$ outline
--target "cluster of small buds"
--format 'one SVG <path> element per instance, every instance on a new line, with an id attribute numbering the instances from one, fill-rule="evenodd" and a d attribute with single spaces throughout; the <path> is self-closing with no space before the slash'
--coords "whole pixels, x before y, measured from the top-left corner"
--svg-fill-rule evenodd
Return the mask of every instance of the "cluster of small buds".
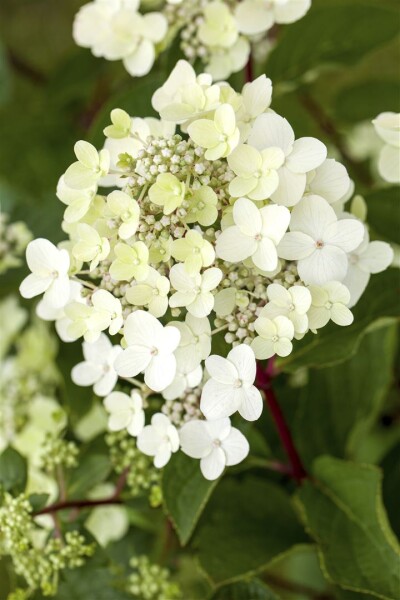
<path id="1" fill-rule="evenodd" d="M 21 258 L 28 244 L 31 240 L 33 236 L 24 222 L 20 221 L 16 222 L 10 224 L 8 215 L 4 213 L 0 213 L 0 274 L 5 273 L 8 269 L 18 267 L 22 264 Z"/>
<path id="2" fill-rule="evenodd" d="M 129 468 L 127 477 L 126 486 L 131 497 L 135 497 L 143 495 L 148 495 L 150 504 L 154 507 L 156 498 L 160 501 L 157 505 L 161 504 L 162 497 L 158 498 L 160 487 L 160 472 L 153 467 L 151 459 L 139 451 L 134 438 L 129 436 L 126 432 L 113 432 L 106 435 L 106 442 L 110 449 L 110 456 L 111 462 L 116 473 L 120 474 L 127 468 Z"/>
<path id="3" fill-rule="evenodd" d="M 296 285 L 301 285 L 301 280 L 299 276 L 296 264 L 293 262 L 286 262 L 282 267 L 282 269 L 276 276 L 272 278 L 272 283 L 277 283 L 288 289 L 289 288 Z"/>
<path id="4" fill-rule="evenodd" d="M 40 590 L 44 596 L 53 596 L 57 590 L 60 571 L 67 568 L 75 568 L 83 565 L 85 557 L 91 556 L 94 552 L 95 548 L 93 544 L 88 545 L 83 536 L 76 531 L 66 532 L 65 539 L 53 538 L 48 540 L 41 546 L 35 544 L 35 527 L 32 517 L 32 507 L 24 494 L 14 497 L 5 492 L 0 513 L 0 538 L 3 542 L 3 552 L 11 557 L 16 573 L 25 579 L 31 593 L 36 590 Z"/>
<path id="5" fill-rule="evenodd" d="M 54 437 L 54 435 L 48 433 L 41 448 L 41 466 L 46 472 L 51 474 L 60 467 L 68 469 L 72 469 L 78 466 L 78 460 L 79 450 L 77 444 L 74 442 Z"/>
<path id="6" fill-rule="evenodd" d="M 127 591 L 135 598 L 139 600 L 177 600 L 182 598 L 181 590 L 177 584 L 171 581 L 171 574 L 169 570 L 151 562 L 148 557 L 144 556 L 135 557 L 130 560 L 130 566 L 134 571 L 130 574 L 128 582 Z"/>
<path id="7" fill-rule="evenodd" d="M 179 398 L 172 400 L 165 400 L 165 401 L 161 409 L 162 413 L 166 415 L 174 425 L 178 427 L 191 420 L 201 418 L 200 403 L 201 391 L 201 387 L 186 390 Z"/>

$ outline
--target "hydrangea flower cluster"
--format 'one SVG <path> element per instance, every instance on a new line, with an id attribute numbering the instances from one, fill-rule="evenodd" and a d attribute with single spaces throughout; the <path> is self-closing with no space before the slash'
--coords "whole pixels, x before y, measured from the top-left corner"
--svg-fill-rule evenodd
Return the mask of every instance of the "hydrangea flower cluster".
<path id="1" fill-rule="evenodd" d="M 58 198 L 66 205 L 63 228 L 70 239 L 56 247 L 48 240 L 36 239 L 27 247 L 27 261 L 32 273 L 21 283 L 21 294 L 28 298 L 44 294 L 36 310 L 43 319 L 54 320 L 61 339 L 66 342 L 83 338 L 84 361 L 73 369 L 72 378 L 79 385 L 93 386 L 96 394 L 103 397 L 111 432 L 125 431 L 136 440 L 137 449 L 154 459 L 154 466 L 161 469 L 179 449 L 199 461 L 203 475 L 211 480 L 220 476 L 226 466 L 239 464 L 250 451 L 245 436 L 229 421 L 236 412 L 247 421 L 259 419 L 264 405 L 259 390 L 254 386 L 257 360 L 289 356 L 297 339 L 315 334 L 330 321 L 345 327 L 353 322 L 352 308 L 364 291 L 371 273 L 382 271 L 392 262 L 393 252 L 387 242 L 369 241 L 367 225 L 343 209 L 353 187 L 344 166 L 327 156 L 326 145 L 312 137 L 297 138 L 288 121 L 271 109 L 272 82 L 263 75 L 237 93 L 226 83 L 214 84 L 209 74 L 196 75 L 188 62 L 179 61 L 166 82 L 153 96 L 153 105 L 162 119 L 137 119 L 119 109 L 112 111 L 104 148 L 99 151 L 83 140 L 75 145 L 76 162 L 67 169 L 58 186 Z M 125 393 L 127 384 L 133 387 L 131 394 Z"/>
<path id="2" fill-rule="evenodd" d="M 73 28 L 73 36 L 79 46 L 90 48 L 93 55 L 111 60 L 122 60 L 127 71 L 133 76 L 144 76 L 150 71 L 158 54 L 167 49 L 178 34 L 180 38 L 180 46 L 185 58 L 191 62 L 201 60 L 207 72 L 217 79 L 224 79 L 243 68 L 249 59 L 251 46 L 263 44 L 267 34 L 275 24 L 286 24 L 295 22 L 304 16 L 311 6 L 311 0 L 245 0 L 239 3 L 233 0 L 168 0 L 155 3 L 151 0 L 95 0 L 82 7 L 76 16 Z"/>

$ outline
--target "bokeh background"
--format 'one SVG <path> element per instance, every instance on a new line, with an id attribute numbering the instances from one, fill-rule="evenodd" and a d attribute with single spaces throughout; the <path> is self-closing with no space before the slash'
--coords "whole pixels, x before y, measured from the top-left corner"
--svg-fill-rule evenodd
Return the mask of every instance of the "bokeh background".
<path id="1" fill-rule="evenodd" d="M 149 76 L 133 80 L 125 71 L 120 61 L 114 63 L 99 59 L 74 44 L 71 33 L 73 18 L 83 1 L 77 0 L 0 0 L 0 206 L 13 220 L 24 220 L 34 234 L 57 242 L 64 238 L 60 226 L 64 207 L 54 195 L 58 179 L 74 159 L 73 144 L 83 138 L 101 147 L 102 129 L 108 122 L 110 109 L 119 107 L 138 117 L 153 115 L 150 101 L 153 91 L 165 80 L 180 53 L 174 46 L 160 58 Z M 273 108 L 291 122 L 297 136 L 315 136 L 327 143 L 330 155 L 344 161 L 359 193 L 365 198 L 372 235 L 399 245 L 399 190 L 382 182 L 375 166 L 381 145 L 370 122 L 382 111 L 398 111 L 400 98 L 399 72 L 400 50 L 397 34 L 399 26 L 398 0 L 313 0 L 313 9 L 301 22 L 277 32 L 278 46 L 258 70 L 267 74 L 274 82 Z M 400 512 L 398 508 L 400 445 L 399 369 L 396 321 L 399 315 L 397 270 L 378 277 L 356 312 L 356 321 L 349 334 L 330 340 L 328 328 L 322 355 L 306 349 L 309 363 L 294 355 L 292 385 L 297 386 L 306 366 L 316 366 L 321 355 L 325 369 L 309 369 L 307 386 L 301 388 L 282 386 L 279 396 L 283 398 L 300 452 L 308 465 L 317 456 L 328 453 L 358 461 L 379 464 L 385 469 L 383 496 L 393 530 L 400 533 Z M 90 391 L 71 385 L 68 372 L 81 359 L 80 343 L 52 349 L 52 359 L 65 378 L 60 394 L 73 425 L 86 416 L 96 401 Z M 298 590 L 311 585 L 317 595 L 325 591 L 315 558 L 299 557 L 280 571 L 293 578 L 301 588 L 284 590 L 283 599 L 311 598 Z M 27 270 L 23 266 L 0 276 L 1 298 L 15 292 Z M 195 598 L 203 598 L 204 589 L 194 578 L 190 559 L 183 576 Z M 130 538 L 113 553 L 118 561 L 136 545 Z M 273 454 L 278 444 L 274 431 L 263 422 Z M 333 352 L 345 354 L 346 362 L 329 367 Z M 359 598 L 358 594 L 330 596 L 344 600 Z M 238 88 L 244 82 L 241 74 L 231 79 Z M 43 332 L 43 356 L 49 343 Z M 91 579 L 90 570 L 78 577 Z M 7 570 L 0 569 L 4 583 Z"/>

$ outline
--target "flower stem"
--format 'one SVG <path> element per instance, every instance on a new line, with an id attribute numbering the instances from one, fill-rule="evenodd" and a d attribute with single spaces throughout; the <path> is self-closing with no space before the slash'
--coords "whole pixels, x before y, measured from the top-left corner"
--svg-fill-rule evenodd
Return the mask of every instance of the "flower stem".
<path id="1" fill-rule="evenodd" d="M 122 502 L 121 495 L 126 483 L 129 470 L 128 466 L 121 474 L 116 484 L 116 487 L 112 495 L 104 498 L 96 499 L 79 499 L 65 500 L 49 505 L 38 511 L 33 516 L 37 516 L 45 514 L 53 514 L 59 511 L 69 509 L 78 509 L 95 507 L 104 505 L 117 504 L 121 504 Z"/>
<path id="2" fill-rule="evenodd" d="M 247 63 L 245 67 L 245 74 L 244 72 L 245 78 L 245 82 L 248 83 L 252 82 L 254 78 L 254 74 L 253 61 L 252 53 L 250 50 L 249 58 Z"/>
<path id="3" fill-rule="evenodd" d="M 302 480 L 309 477 L 303 465 L 294 443 L 291 433 L 272 387 L 271 382 L 275 374 L 273 359 L 270 359 L 267 367 L 264 371 L 258 364 L 257 371 L 257 385 L 264 393 L 267 406 L 274 422 L 283 447 L 288 457 L 291 467 L 291 476 L 300 484 Z"/>

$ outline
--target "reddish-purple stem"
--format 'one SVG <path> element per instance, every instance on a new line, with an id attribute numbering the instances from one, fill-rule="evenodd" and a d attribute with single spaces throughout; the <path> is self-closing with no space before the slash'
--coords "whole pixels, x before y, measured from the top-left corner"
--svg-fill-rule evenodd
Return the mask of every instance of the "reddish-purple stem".
<path id="1" fill-rule="evenodd" d="M 275 368 L 273 358 L 268 363 L 267 367 L 264 370 L 258 363 L 257 368 L 257 377 L 256 382 L 260 390 L 264 392 L 267 406 L 274 422 L 283 447 L 288 457 L 291 467 L 291 476 L 299 483 L 308 476 L 295 446 L 291 433 L 272 387 L 272 380 L 275 374 Z"/>

